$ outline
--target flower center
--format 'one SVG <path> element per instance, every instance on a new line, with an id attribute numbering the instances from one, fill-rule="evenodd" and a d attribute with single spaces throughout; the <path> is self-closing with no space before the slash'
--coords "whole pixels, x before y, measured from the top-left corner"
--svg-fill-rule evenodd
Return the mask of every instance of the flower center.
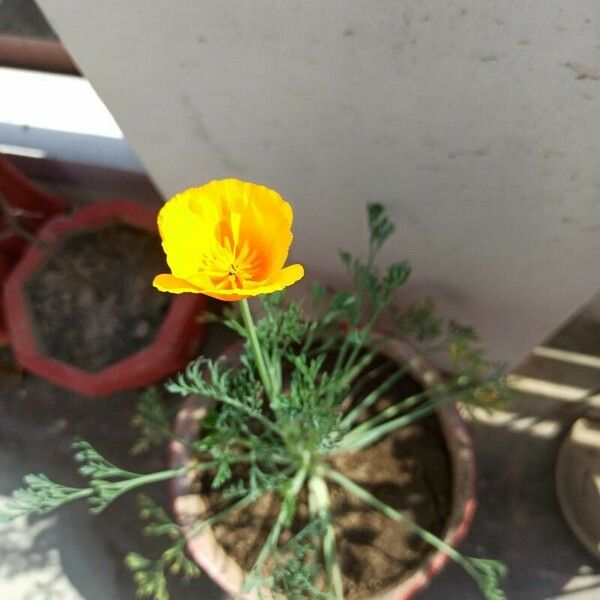
<path id="1" fill-rule="evenodd" d="M 223 245 L 216 246 L 212 250 L 212 255 L 203 255 L 198 271 L 210 277 L 212 283 L 217 287 L 223 289 L 243 288 L 245 282 L 255 279 L 258 263 L 256 251 L 250 250 L 246 244 L 234 248 L 229 239 L 225 237 Z"/>

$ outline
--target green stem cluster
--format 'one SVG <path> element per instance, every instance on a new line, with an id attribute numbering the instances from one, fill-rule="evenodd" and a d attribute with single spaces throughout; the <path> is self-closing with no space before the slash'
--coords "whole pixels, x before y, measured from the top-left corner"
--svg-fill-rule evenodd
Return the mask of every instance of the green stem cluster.
<path id="1" fill-rule="evenodd" d="M 294 514 L 290 506 L 295 507 L 295 500 L 303 487 L 309 472 L 310 462 L 310 455 L 305 454 L 303 458 L 303 462 L 301 467 L 293 477 L 287 490 L 277 518 L 251 570 L 249 580 L 246 585 L 253 586 L 256 580 L 260 580 L 262 571 L 268 559 L 275 554 L 282 531 L 285 525 L 289 525 L 293 519 Z M 292 504 L 285 501 L 286 497 L 292 500 Z"/>
<path id="2" fill-rule="evenodd" d="M 309 484 L 309 500 L 312 511 L 320 517 L 324 523 L 325 529 L 323 540 L 323 553 L 328 583 L 335 600 L 343 600 L 343 590 L 342 575 L 338 557 L 333 520 L 330 505 L 330 499 L 328 487 L 324 479 L 320 476 L 315 474 L 310 477 Z"/>
<path id="3" fill-rule="evenodd" d="M 464 569 L 480 586 L 487 598 L 495 600 L 503 597 L 493 581 L 482 582 L 482 576 L 477 567 L 477 559 L 466 558 L 454 548 L 404 515 L 384 503 L 365 489 L 327 465 L 327 454 L 309 454 L 305 453 L 302 465 L 291 482 L 288 492 L 295 496 L 306 483 L 308 488 L 309 508 L 311 516 L 319 518 L 324 527 L 321 541 L 328 593 L 336 600 L 343 600 L 343 580 L 336 543 L 328 481 L 343 488 L 392 520 L 403 524 L 427 543 L 447 555 Z M 475 389 L 476 383 L 465 376 L 450 384 L 442 384 L 409 397 L 357 425 L 357 421 L 421 359 L 417 358 L 404 365 L 392 375 L 379 384 L 341 418 L 339 426 L 344 436 L 331 448 L 332 453 L 343 451 L 355 451 L 375 443 L 399 428 L 404 427 L 431 413 L 440 406 L 454 400 L 457 394 Z M 256 367 L 268 397 L 271 401 L 279 391 L 275 387 L 263 354 L 247 302 L 242 300 L 241 310 L 247 334 L 256 363 Z M 368 351 L 360 359 L 359 344 L 353 347 L 346 338 L 339 351 L 333 372 L 341 372 L 345 381 L 350 382 L 368 366 L 376 354 L 374 350 Z M 284 499 L 279 514 L 267 539 L 259 554 L 248 582 L 250 587 L 255 584 L 266 562 L 278 550 L 278 542 L 285 524 L 291 522 L 292 516 Z M 370 329 L 375 321 L 370 321 L 366 327 Z M 381 372 L 375 368 L 376 376 Z"/>

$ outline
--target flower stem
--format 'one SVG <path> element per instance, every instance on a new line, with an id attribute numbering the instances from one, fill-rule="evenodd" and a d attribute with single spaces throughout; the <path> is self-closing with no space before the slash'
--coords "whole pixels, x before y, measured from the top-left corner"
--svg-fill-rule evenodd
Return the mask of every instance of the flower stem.
<path id="1" fill-rule="evenodd" d="M 470 572 L 470 565 L 465 565 L 466 561 L 465 557 L 454 548 L 433 534 L 399 512 L 384 503 L 365 489 L 335 470 L 325 467 L 325 473 L 328 478 L 359 498 L 369 505 L 376 509 L 389 518 L 406 526 L 420 537 L 426 542 L 446 554 L 450 558 L 465 568 Z"/>
<path id="2" fill-rule="evenodd" d="M 269 400 L 273 400 L 274 390 L 273 382 L 271 377 L 270 372 L 267 368 L 262 350 L 259 343 L 256 330 L 247 299 L 240 300 L 240 308 L 245 327 L 252 349 L 259 375 Z"/>
<path id="3" fill-rule="evenodd" d="M 139 487 L 173 478 L 187 473 L 197 467 L 186 465 L 181 467 L 143 475 L 139 475 L 135 477 L 118 481 L 108 481 L 100 478 L 92 480 L 90 485 L 93 493 L 92 498 L 92 507 L 90 511 L 95 514 L 102 512 L 106 507 L 119 497 L 128 492 Z"/>
<path id="4" fill-rule="evenodd" d="M 208 527 L 210 527 L 232 512 L 239 510 L 241 510 L 247 506 L 255 502 L 258 498 L 257 494 L 250 493 L 241 499 L 231 504 L 219 512 L 215 513 L 210 517 L 195 524 L 191 528 L 186 534 L 186 539 L 189 540 L 203 531 Z"/>
<path id="5" fill-rule="evenodd" d="M 388 408 L 378 415 L 355 428 L 348 433 L 339 444 L 338 448 L 356 450 L 375 443 L 387 435 L 398 429 L 405 427 L 433 412 L 437 407 L 454 401 L 459 393 L 467 391 L 470 387 L 474 388 L 474 385 L 452 387 L 446 384 L 442 384 L 434 390 L 429 390 L 406 399 L 406 405 L 398 404 L 399 409 L 414 407 L 411 411 L 396 418 L 380 423 L 387 416 L 395 413 L 399 410 L 394 406 Z M 439 394 L 415 406 L 417 400 L 430 396 L 435 392 Z"/>
<path id="6" fill-rule="evenodd" d="M 310 478 L 309 483 L 310 498 L 315 511 L 323 520 L 325 524 L 325 532 L 323 538 L 323 553 L 328 581 L 332 591 L 335 600 L 344 600 L 343 591 L 342 576 L 338 556 L 334 530 L 330 506 L 330 499 L 327 484 L 321 476 L 315 475 Z"/>
<path id="7" fill-rule="evenodd" d="M 396 430 L 407 426 L 415 421 L 428 415 L 434 411 L 437 406 L 448 400 L 444 399 L 433 400 L 425 402 L 411 412 L 372 428 L 353 435 L 349 435 L 340 442 L 339 448 L 346 450 L 350 449 L 357 450 L 375 443 L 387 435 Z"/>
<path id="8" fill-rule="evenodd" d="M 256 581 L 260 580 L 262 569 L 268 559 L 277 549 L 279 539 L 282 531 L 286 523 L 291 521 L 293 517 L 289 512 L 289 506 L 283 501 L 279 514 L 250 572 L 242 591 L 249 591 Z M 305 482 L 308 470 L 310 456 L 306 453 L 303 457 L 303 463 L 300 469 L 296 473 L 290 483 L 290 486 L 287 492 L 291 497 L 296 497 L 300 492 Z"/>
<path id="9" fill-rule="evenodd" d="M 370 430 L 376 426 L 401 413 L 406 413 L 406 411 L 425 401 L 430 394 L 430 389 L 408 397 L 397 404 L 392 405 L 382 411 L 372 418 L 352 428 L 346 435 L 344 439 L 344 444 L 351 438 L 356 438 L 356 436 Z"/>
<path id="10" fill-rule="evenodd" d="M 452 560 L 462 567 L 478 586 L 486 600 L 506 600 L 506 596 L 499 586 L 498 579 L 506 574 L 506 568 L 501 562 L 465 556 L 449 544 L 380 500 L 364 488 L 346 477 L 339 472 L 322 464 L 321 469 L 322 474 L 389 518 L 394 521 L 403 524 L 427 543 L 445 554 Z"/>
<path id="11" fill-rule="evenodd" d="M 392 388 L 396 383 L 402 379 L 408 370 L 408 366 L 405 365 L 363 398 L 361 402 L 355 407 L 342 419 L 341 424 L 343 428 L 349 428 L 360 417 L 362 413 L 380 399 L 382 395 Z"/>

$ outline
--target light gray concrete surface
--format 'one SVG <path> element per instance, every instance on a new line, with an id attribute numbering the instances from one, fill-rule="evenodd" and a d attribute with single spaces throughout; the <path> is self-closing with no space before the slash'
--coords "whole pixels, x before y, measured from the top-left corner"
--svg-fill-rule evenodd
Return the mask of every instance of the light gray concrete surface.
<path id="1" fill-rule="evenodd" d="M 166 196 L 214 178 L 235 177 L 264 183 L 281 191 L 295 207 L 294 256 L 321 279 L 340 284 L 342 275 L 336 252 L 349 244 L 361 244 L 365 234 L 364 205 L 371 200 L 387 204 L 397 225 L 397 233 L 384 254 L 385 261 L 409 257 L 416 275 L 401 300 L 432 294 L 451 316 L 476 325 L 492 354 L 515 363 L 597 291 L 600 274 L 600 184 L 598 31 L 598 0 L 524 0 L 515 4 L 493 0 L 326 0 L 287 1 L 273 0 L 127 0 L 37 0 L 74 59 L 113 114 L 137 155 Z"/>

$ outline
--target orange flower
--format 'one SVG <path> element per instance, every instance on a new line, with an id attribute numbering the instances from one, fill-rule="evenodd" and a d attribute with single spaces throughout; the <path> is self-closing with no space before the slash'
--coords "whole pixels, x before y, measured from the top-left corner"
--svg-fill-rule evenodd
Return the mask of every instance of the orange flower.
<path id="1" fill-rule="evenodd" d="M 304 270 L 299 263 L 283 268 L 293 236 L 291 232 L 293 213 L 289 204 L 275 191 L 263 186 L 234 179 L 210 181 L 203 186 L 189 189 L 175 196 L 164 205 L 158 216 L 158 225 L 171 274 L 162 274 L 155 277 L 153 285 L 161 291 L 176 293 L 188 292 L 204 294 L 220 300 L 233 301 L 281 290 L 303 278 Z"/>

